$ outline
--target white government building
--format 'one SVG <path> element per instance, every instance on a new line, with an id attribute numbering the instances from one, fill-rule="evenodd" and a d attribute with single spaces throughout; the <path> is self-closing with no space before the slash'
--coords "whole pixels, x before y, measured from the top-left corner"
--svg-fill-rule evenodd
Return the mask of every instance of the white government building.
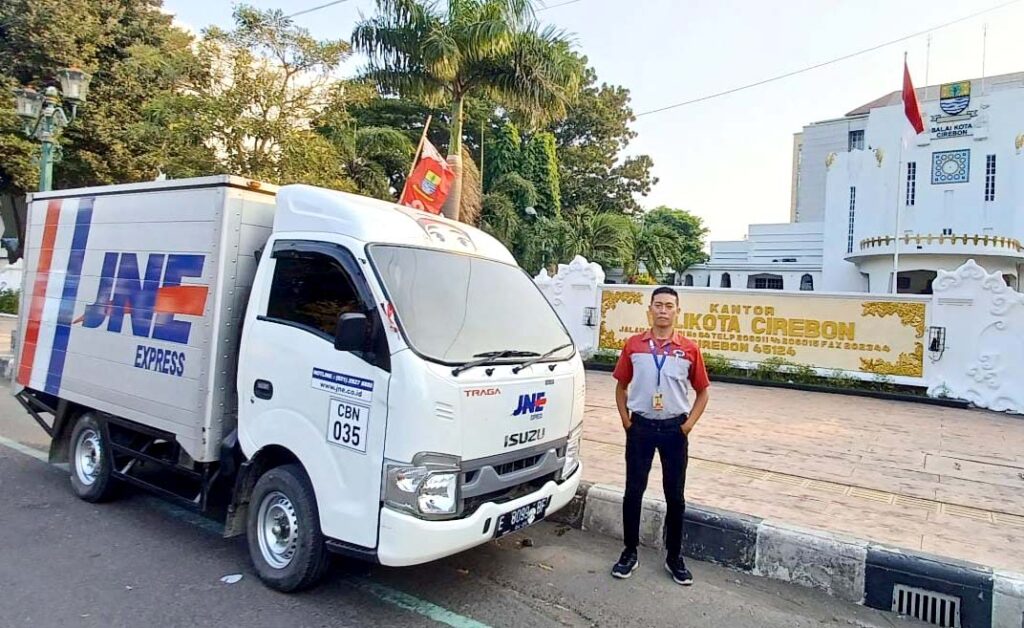
<path id="1" fill-rule="evenodd" d="M 1024 264 L 1024 112 L 1024 76 L 1024 72 L 916 89 L 926 129 L 915 137 L 904 112 L 900 90 L 851 111 L 842 118 L 813 123 L 794 136 L 793 183 L 790 223 L 750 225 L 746 240 L 711 242 L 709 262 L 689 268 L 679 279 L 684 285 L 739 288 L 890 293 L 895 248 L 899 255 L 898 292 L 927 295 L 938 269 L 953 270 L 971 258 L 990 272 L 999 272 L 1011 287 L 1019 290 Z M 901 213 L 897 243 L 897 207 Z M 900 156 L 903 137 L 909 138 Z"/>

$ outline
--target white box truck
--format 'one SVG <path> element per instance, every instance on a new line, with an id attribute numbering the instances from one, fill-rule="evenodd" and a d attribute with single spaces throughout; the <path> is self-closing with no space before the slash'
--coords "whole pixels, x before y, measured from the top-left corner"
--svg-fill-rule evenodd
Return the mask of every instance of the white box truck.
<path id="1" fill-rule="evenodd" d="M 56 191 L 30 195 L 15 395 L 51 437 L 50 461 L 69 463 L 71 487 L 85 501 L 107 500 L 125 483 L 141 487 L 225 522 L 225 537 L 246 533 L 254 567 L 265 584 L 285 592 L 309 587 L 324 573 L 328 551 L 394 566 L 417 564 L 459 552 L 531 524 L 564 506 L 574 497 L 581 475 L 579 452 L 585 388 L 583 365 L 563 325 L 535 284 L 497 240 L 468 225 L 366 197 L 300 185 L 279 188 L 240 178 L 224 176 Z"/>

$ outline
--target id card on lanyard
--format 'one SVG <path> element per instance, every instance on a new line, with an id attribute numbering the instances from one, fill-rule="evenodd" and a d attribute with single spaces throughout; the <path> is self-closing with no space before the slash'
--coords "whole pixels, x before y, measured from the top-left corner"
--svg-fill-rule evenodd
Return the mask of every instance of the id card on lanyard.
<path id="1" fill-rule="evenodd" d="M 669 353 L 671 343 L 667 342 L 661 355 L 660 359 L 653 339 L 649 339 L 649 344 L 650 350 L 657 372 L 657 387 L 652 399 L 652 406 L 653 410 L 658 411 L 664 410 L 664 397 L 661 389 L 662 371 Z"/>

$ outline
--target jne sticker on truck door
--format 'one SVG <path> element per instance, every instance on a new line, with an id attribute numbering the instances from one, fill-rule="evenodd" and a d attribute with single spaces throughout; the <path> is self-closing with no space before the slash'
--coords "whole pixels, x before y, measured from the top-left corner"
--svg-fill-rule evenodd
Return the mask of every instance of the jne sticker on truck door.
<path id="1" fill-rule="evenodd" d="M 374 384 L 371 380 L 319 368 L 313 368 L 311 384 L 314 389 L 330 393 L 326 437 L 328 442 L 364 453 L 366 452 L 366 441 Z"/>

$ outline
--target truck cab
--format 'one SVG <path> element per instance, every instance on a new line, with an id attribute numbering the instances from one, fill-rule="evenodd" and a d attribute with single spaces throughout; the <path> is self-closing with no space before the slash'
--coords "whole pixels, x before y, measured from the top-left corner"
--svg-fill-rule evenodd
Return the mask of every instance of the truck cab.
<path id="1" fill-rule="evenodd" d="M 301 461 L 316 495 L 321 533 L 336 550 L 395 566 L 423 563 L 478 545 L 563 507 L 574 495 L 580 478 L 579 446 L 584 370 L 567 332 L 537 287 L 499 242 L 479 230 L 434 215 L 352 195 L 304 186 L 286 186 L 278 192 L 273 231 L 260 258 L 244 321 L 238 372 L 238 442 L 247 460 L 270 448 L 285 448 Z M 290 551 L 287 526 L 261 549 L 268 564 Z M 261 512 L 274 507 L 252 501 L 249 507 Z"/>

